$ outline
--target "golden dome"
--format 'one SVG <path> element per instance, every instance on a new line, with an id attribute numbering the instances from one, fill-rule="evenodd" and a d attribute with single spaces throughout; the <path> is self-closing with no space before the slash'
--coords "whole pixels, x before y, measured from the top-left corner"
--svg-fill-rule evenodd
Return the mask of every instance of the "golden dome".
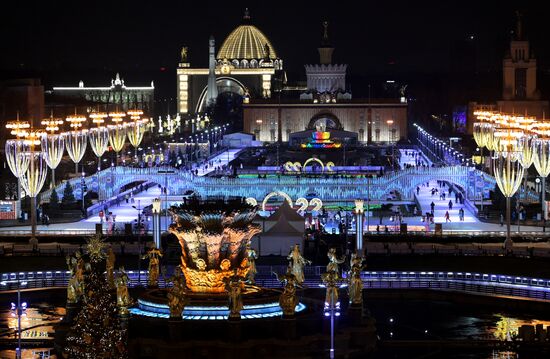
<path id="1" fill-rule="evenodd" d="M 229 34 L 223 43 L 217 55 L 217 59 L 226 59 L 230 60 L 237 59 L 239 60 L 244 59 L 250 60 L 254 59 L 259 60 L 266 57 L 266 43 L 269 48 L 269 59 L 277 59 L 277 55 L 273 46 L 266 36 L 256 27 L 252 25 L 246 24 L 239 26 Z"/>

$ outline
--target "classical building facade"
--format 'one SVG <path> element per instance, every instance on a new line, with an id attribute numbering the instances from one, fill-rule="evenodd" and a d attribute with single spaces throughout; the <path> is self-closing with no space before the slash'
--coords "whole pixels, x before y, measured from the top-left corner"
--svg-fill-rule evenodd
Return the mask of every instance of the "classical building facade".
<path id="1" fill-rule="evenodd" d="M 318 49 L 319 55 L 319 64 L 305 66 L 308 87 L 295 99 L 283 97 L 280 102 L 273 99 L 253 99 L 243 105 L 244 131 L 255 135 L 256 140 L 267 142 L 281 141 L 296 145 L 301 141 L 308 141 L 314 131 L 329 132 L 330 138 L 339 138 L 342 143 L 394 143 L 407 136 L 407 122 L 408 106 L 405 100 L 398 99 L 352 99 L 352 93 L 347 91 L 346 82 L 347 64 L 332 64 L 332 56 L 334 49 L 328 38 L 328 23 L 324 21 L 321 45 Z"/>
<path id="2" fill-rule="evenodd" d="M 394 142 L 407 137 L 407 103 L 403 103 L 398 100 L 385 99 L 381 100 L 372 99 L 370 101 L 358 99 L 354 100 L 339 101 L 335 103 L 314 103 L 310 101 L 288 101 L 280 105 L 274 100 L 255 100 L 243 105 L 244 121 L 244 131 L 255 135 L 257 141 L 274 142 L 278 140 L 280 130 L 281 140 L 285 142 L 289 141 L 292 133 L 315 129 L 321 123 L 325 123 L 327 131 L 334 130 L 341 130 L 357 133 L 357 141 L 367 143 L 381 143 Z M 280 126 L 279 123 L 279 109 L 280 111 Z"/>
<path id="3" fill-rule="evenodd" d="M 219 95 L 228 92 L 242 96 L 245 103 L 249 98 L 270 98 L 272 93 L 272 83 L 277 72 L 283 68 L 283 61 L 279 58 L 275 49 L 267 37 L 256 26 L 252 25 L 250 16 L 247 9 L 243 18 L 242 24 L 233 30 L 223 42 L 215 58 L 213 57 L 215 41 L 211 36 L 209 43 L 210 57 L 210 68 L 194 68 L 188 61 L 187 48 L 182 48 L 181 59 L 177 71 L 177 104 L 178 112 L 183 115 L 203 112 L 213 102 L 208 100 L 209 93 L 208 86 L 212 87 L 212 83 L 217 84 L 217 91 L 211 91 L 210 96 L 215 92 Z"/>
<path id="4" fill-rule="evenodd" d="M 111 80 L 110 86 L 98 87 L 91 87 L 85 86 L 82 80 L 77 87 L 53 87 L 51 94 L 62 99 L 69 99 L 80 100 L 89 104 L 91 108 L 98 105 L 102 107 L 101 110 L 116 110 L 127 111 L 131 109 L 141 109 L 147 114 L 152 115 L 154 110 L 154 86 L 153 82 L 148 86 L 126 86 L 123 78 L 117 73 L 114 79 Z"/>

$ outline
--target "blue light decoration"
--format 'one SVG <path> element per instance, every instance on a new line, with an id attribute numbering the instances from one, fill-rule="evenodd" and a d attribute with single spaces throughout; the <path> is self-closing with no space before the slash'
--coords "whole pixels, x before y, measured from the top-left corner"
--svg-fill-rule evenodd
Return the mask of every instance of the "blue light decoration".
<path id="1" fill-rule="evenodd" d="M 182 314 L 182 319 L 187 320 L 227 320 L 229 312 L 227 306 L 186 306 Z M 257 319 L 282 316 L 282 310 L 277 302 L 263 304 L 245 305 L 241 313 L 241 319 Z M 138 299 L 138 308 L 129 308 L 130 314 L 158 318 L 169 318 L 170 312 L 168 305 L 166 304 L 155 303 Z M 306 307 L 303 303 L 299 303 L 296 307 L 296 312 L 302 312 Z"/>

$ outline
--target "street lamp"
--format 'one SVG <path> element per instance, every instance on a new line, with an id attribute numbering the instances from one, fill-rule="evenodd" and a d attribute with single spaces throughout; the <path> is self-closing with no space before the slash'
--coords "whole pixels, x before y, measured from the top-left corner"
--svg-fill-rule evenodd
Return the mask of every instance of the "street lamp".
<path id="1" fill-rule="evenodd" d="M 28 130 L 30 126 L 29 122 L 25 121 L 19 121 L 19 114 L 16 121 L 11 121 L 6 124 L 6 128 L 12 132 L 9 132 L 17 138 L 6 141 L 5 148 L 6 160 L 11 171 L 18 181 L 17 188 L 17 198 L 19 202 L 21 199 L 21 181 L 20 179 L 27 170 L 29 163 L 29 157 L 24 154 L 28 152 L 29 148 L 27 143 L 24 139 L 28 134 Z"/>
<path id="2" fill-rule="evenodd" d="M 55 191 L 55 170 L 58 166 L 62 158 L 65 147 L 65 136 L 62 134 L 55 134 L 59 130 L 59 126 L 63 124 L 63 120 L 54 118 L 53 119 L 53 114 L 48 118 L 43 120 L 42 125 L 46 126 L 45 130 L 50 133 L 45 133 L 41 138 L 41 146 L 44 153 L 46 162 L 51 171 L 51 188 Z"/>
<path id="3" fill-rule="evenodd" d="M 356 199 L 355 202 L 356 225 L 356 250 L 359 255 L 362 256 L 363 250 L 363 221 L 364 205 L 364 201 L 361 199 Z"/>
<path id="4" fill-rule="evenodd" d="M 83 129 L 83 125 L 87 119 L 85 116 L 80 116 L 76 114 L 66 118 L 66 121 L 70 123 L 70 126 L 72 130 L 66 133 L 66 145 L 67 151 L 71 159 L 75 164 L 75 173 L 78 173 L 78 164 L 82 159 L 85 153 L 87 146 L 87 130 Z"/>
<path id="5" fill-rule="evenodd" d="M 138 286 L 141 286 L 141 256 L 142 252 L 141 247 L 141 238 L 140 234 L 141 220 L 141 214 L 140 200 L 138 200 L 138 206 L 132 205 L 132 208 L 136 209 L 138 212 L 138 216 L 136 230 L 137 228 L 138 246 L 138 251 L 139 249 L 138 256 Z"/>
<path id="6" fill-rule="evenodd" d="M 115 162 L 118 166 L 118 159 L 120 151 L 123 149 L 127 132 L 127 128 L 123 120 L 126 115 L 126 112 L 112 112 L 108 114 L 114 124 L 108 126 L 109 132 L 109 142 L 116 154 L 116 160 Z"/>
<path id="7" fill-rule="evenodd" d="M 31 207 L 31 234 L 30 243 L 34 245 L 38 243 L 36 236 L 36 198 L 44 185 L 47 173 L 47 167 L 44 156 L 44 153 L 40 151 L 35 151 L 35 147 L 40 145 L 40 138 L 42 137 L 43 133 L 39 131 L 31 131 L 25 141 L 27 141 L 29 146 L 29 151 L 27 155 L 29 156 L 29 164 L 27 169 L 21 178 L 21 184 L 26 193 L 30 197 Z"/>
<path id="8" fill-rule="evenodd" d="M 143 139 L 147 126 L 147 119 L 140 119 L 141 115 L 143 115 L 143 111 L 139 110 L 132 110 L 127 112 L 133 122 L 129 124 L 128 133 L 127 133 L 129 141 L 134 148 L 135 152 L 136 161 L 137 163 L 137 150 L 139 146 Z"/>
<path id="9" fill-rule="evenodd" d="M 510 232 L 510 214 L 511 210 L 510 199 L 516 192 L 521 184 L 523 176 L 524 169 L 519 160 L 518 145 L 518 140 L 523 134 L 509 125 L 511 124 L 503 123 L 508 127 L 494 132 L 496 145 L 495 152 L 497 157 L 493 163 L 493 169 L 497 185 L 506 199 L 506 213 L 507 231 L 505 243 L 505 249 L 509 250 L 513 245 Z"/>

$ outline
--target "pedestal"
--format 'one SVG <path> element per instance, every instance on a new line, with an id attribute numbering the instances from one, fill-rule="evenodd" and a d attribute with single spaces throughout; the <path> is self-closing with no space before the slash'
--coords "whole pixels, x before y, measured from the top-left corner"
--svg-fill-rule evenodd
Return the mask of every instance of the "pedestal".
<path id="1" fill-rule="evenodd" d="M 232 342 L 236 342 L 241 341 L 242 337 L 241 318 L 239 317 L 229 317 L 227 322 L 228 324 L 228 340 Z"/>
<path id="2" fill-rule="evenodd" d="M 351 326 L 359 326 L 363 324 L 363 305 L 362 303 L 358 304 L 353 304 L 352 302 L 348 308 L 348 319 Z"/>
<path id="3" fill-rule="evenodd" d="M 121 325 L 121 329 L 127 330 L 128 329 L 129 317 L 130 319 L 129 313 L 124 313 L 126 314 L 119 314 L 120 321 Z"/>
<path id="4" fill-rule="evenodd" d="M 291 316 L 286 316 L 284 314 L 281 320 L 281 328 L 282 338 L 286 340 L 293 340 L 297 338 L 296 319 L 295 315 Z"/>
<path id="5" fill-rule="evenodd" d="M 175 341 L 173 342 L 181 341 L 182 338 L 183 320 L 181 317 L 171 317 L 169 320 L 169 335 L 170 341 Z"/>

